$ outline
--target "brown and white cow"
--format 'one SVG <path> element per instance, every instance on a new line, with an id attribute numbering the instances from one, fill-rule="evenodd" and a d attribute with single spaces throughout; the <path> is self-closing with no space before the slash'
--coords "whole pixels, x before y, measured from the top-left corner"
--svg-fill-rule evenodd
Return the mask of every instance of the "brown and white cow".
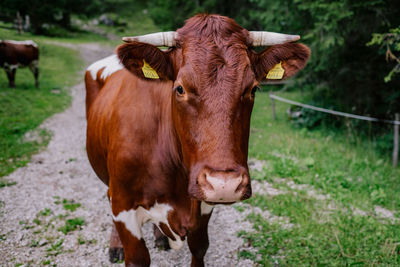
<path id="1" fill-rule="evenodd" d="M 24 41 L 0 40 L 0 65 L 5 71 L 7 75 L 9 83 L 9 87 L 15 87 L 15 79 L 16 69 L 20 67 L 29 67 L 33 74 L 35 79 L 35 86 L 39 87 L 38 77 L 39 73 L 38 65 L 39 53 L 38 45 L 34 42 L 30 40 Z"/>
<path id="2" fill-rule="evenodd" d="M 247 162 L 250 119 L 258 83 L 279 63 L 284 78 L 290 77 L 305 66 L 311 50 L 302 44 L 287 42 L 298 40 L 300 37 L 266 32 L 249 32 L 229 18 L 216 15 L 198 15 L 189 19 L 184 26 L 175 32 L 161 33 L 125 38 L 128 43 L 118 47 L 115 54 L 88 67 L 85 78 L 87 95 L 86 101 L 87 115 L 87 151 L 90 162 L 98 177 L 109 187 L 108 192 L 115 228 L 111 238 L 110 257 L 117 257 L 123 245 L 126 266 L 150 266 L 150 257 L 143 238 L 141 225 L 149 220 L 167 237 L 172 248 L 180 248 L 186 238 L 192 255 L 192 266 L 204 266 L 203 259 L 208 247 L 207 225 L 212 212 L 213 205 L 219 203 L 231 203 L 249 198 L 251 194 L 250 180 Z M 260 53 L 253 52 L 252 46 L 271 46 Z M 163 51 L 156 46 L 169 46 L 169 50 Z"/>

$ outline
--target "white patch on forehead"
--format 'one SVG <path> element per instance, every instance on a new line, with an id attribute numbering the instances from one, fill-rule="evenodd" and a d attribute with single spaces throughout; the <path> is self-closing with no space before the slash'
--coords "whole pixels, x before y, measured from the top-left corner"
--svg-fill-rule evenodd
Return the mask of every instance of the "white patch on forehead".
<path id="1" fill-rule="evenodd" d="M 210 205 L 206 203 L 203 200 L 201 203 L 201 215 L 207 215 L 211 213 L 214 207 L 213 205 Z"/>
<path id="2" fill-rule="evenodd" d="M 153 223 L 158 226 L 161 222 L 168 226 L 176 241 L 169 239 L 169 243 L 172 249 L 179 249 L 183 246 L 183 242 L 178 235 L 173 232 L 168 222 L 168 212 L 173 209 L 170 205 L 166 204 L 159 204 L 156 202 L 154 206 L 147 210 L 142 207 L 138 207 L 136 210 L 132 209 L 128 211 L 124 211 L 120 212 L 117 216 L 113 216 L 114 221 L 120 222 L 124 223 L 127 230 L 135 237 L 140 240 L 143 237 L 142 234 L 141 228 L 144 223 L 149 221 Z"/>
<path id="3" fill-rule="evenodd" d="M 95 80 L 97 79 L 97 74 L 99 70 L 103 69 L 101 76 L 101 79 L 105 80 L 106 78 L 115 72 L 124 68 L 117 56 L 118 55 L 112 55 L 108 57 L 100 60 L 94 63 L 87 68 L 87 71 L 89 71 L 94 81 Z"/>
<path id="4" fill-rule="evenodd" d="M 30 40 L 21 41 L 9 40 L 6 40 L 2 41 L 2 42 L 14 44 L 21 45 L 30 45 L 37 48 L 38 46 L 34 41 Z"/>

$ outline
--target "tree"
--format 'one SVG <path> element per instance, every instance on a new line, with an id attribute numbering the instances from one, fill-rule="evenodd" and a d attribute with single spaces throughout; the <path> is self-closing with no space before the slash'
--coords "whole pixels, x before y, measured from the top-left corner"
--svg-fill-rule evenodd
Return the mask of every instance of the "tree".
<path id="1" fill-rule="evenodd" d="M 390 29 L 388 33 L 378 34 L 380 33 L 374 33 L 371 41 L 366 46 L 376 45 L 380 45 L 380 51 L 385 50 L 386 61 L 389 63 L 394 61 L 394 66 L 392 69 L 384 79 L 385 83 L 391 81 L 394 74 L 400 73 L 400 56 L 395 55 L 400 52 L 400 26 L 396 27 L 398 28 Z"/>

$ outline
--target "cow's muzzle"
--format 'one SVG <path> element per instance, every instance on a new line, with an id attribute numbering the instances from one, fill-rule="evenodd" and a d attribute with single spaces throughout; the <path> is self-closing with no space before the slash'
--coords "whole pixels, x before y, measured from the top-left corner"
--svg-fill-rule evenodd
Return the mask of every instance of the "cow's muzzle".
<path id="1" fill-rule="evenodd" d="M 207 202 L 218 203 L 231 203 L 249 198 L 251 195 L 251 185 L 249 176 L 247 171 L 243 170 L 237 171 L 232 170 L 224 171 L 215 171 L 205 167 L 196 178 L 196 190 L 192 190 L 192 194 L 196 198 Z"/>

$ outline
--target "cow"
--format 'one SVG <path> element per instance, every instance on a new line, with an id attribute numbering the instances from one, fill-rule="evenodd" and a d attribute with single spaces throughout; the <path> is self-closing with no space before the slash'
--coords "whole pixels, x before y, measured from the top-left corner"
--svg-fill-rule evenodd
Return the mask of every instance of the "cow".
<path id="1" fill-rule="evenodd" d="M 20 67 L 29 67 L 33 74 L 35 79 L 35 85 L 38 89 L 39 85 L 38 78 L 39 72 L 38 65 L 39 61 L 39 50 L 38 45 L 34 42 L 30 40 L 24 41 L 4 40 L 0 40 L 0 65 L 5 71 L 7 75 L 9 83 L 9 87 L 15 88 L 15 79 L 16 69 Z"/>
<path id="2" fill-rule="evenodd" d="M 128 43 L 117 46 L 116 54 L 92 64 L 85 73 L 86 95 L 87 135 L 86 147 L 89 160 L 96 174 L 108 188 L 107 194 L 111 207 L 113 222 L 109 253 L 112 261 L 124 256 L 125 266 L 150 266 L 150 257 L 141 229 L 143 223 L 150 221 L 155 225 L 154 230 L 158 241 L 166 237 L 171 248 L 179 249 L 186 240 L 192 255 L 191 266 L 204 266 L 204 257 L 209 245 L 207 230 L 209 220 L 215 203 L 228 204 L 249 198 L 252 193 L 247 161 L 250 120 L 256 92 L 261 81 L 267 79 L 284 79 L 290 77 L 305 66 L 310 54 L 309 47 L 296 42 L 300 36 L 266 32 L 249 32 L 230 18 L 217 15 L 199 14 L 187 20 L 183 27 L 174 32 L 155 33 L 142 36 L 122 38 Z M 258 53 L 252 49 L 256 46 L 270 46 Z M 169 47 L 166 51 L 157 47 Z"/>

